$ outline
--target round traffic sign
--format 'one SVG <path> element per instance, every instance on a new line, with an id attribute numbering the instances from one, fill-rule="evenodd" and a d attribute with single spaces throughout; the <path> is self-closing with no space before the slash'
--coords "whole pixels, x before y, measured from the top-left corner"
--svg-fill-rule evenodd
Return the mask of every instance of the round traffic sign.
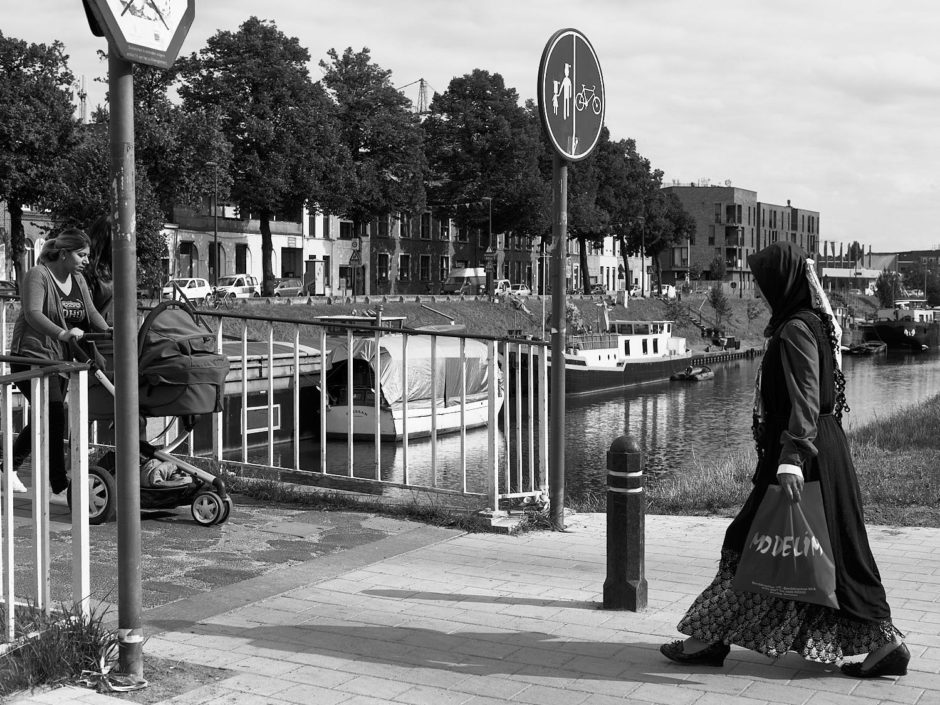
<path id="1" fill-rule="evenodd" d="M 555 33 L 546 44 L 539 67 L 538 92 L 539 111 L 543 127 L 557 154 L 570 161 L 578 161 L 588 156 L 597 144 L 603 124 L 606 104 L 603 77 L 599 61 L 591 44 L 582 33 L 574 29 L 563 29 Z"/>

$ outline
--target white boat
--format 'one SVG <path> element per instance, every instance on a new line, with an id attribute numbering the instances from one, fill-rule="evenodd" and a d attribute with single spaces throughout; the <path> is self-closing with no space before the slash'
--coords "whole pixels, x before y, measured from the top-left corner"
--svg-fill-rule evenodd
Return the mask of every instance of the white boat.
<path id="1" fill-rule="evenodd" d="M 489 396 L 488 349 L 486 343 L 466 338 L 461 356 L 461 340 L 457 338 L 416 334 L 384 333 L 376 340 L 375 336 L 352 337 L 352 351 L 347 338 L 334 337 L 330 340 L 329 353 L 330 369 L 326 376 L 328 399 L 326 414 L 326 433 L 328 437 L 348 437 L 351 413 L 353 439 L 374 440 L 377 424 L 383 439 L 401 440 L 407 434 L 409 438 L 428 437 L 435 431 L 440 434 L 486 425 L 490 419 Z M 504 401 L 498 364 L 495 414 Z M 378 419 L 375 392 L 376 365 L 380 371 Z M 348 394 L 350 362 L 352 359 L 352 395 Z M 463 382 L 461 360 L 466 371 Z"/>

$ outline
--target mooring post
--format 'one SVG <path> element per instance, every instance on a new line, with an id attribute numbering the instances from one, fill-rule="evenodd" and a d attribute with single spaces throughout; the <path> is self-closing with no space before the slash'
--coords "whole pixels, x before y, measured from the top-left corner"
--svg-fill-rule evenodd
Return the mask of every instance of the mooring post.
<path id="1" fill-rule="evenodd" d="M 618 438 L 612 443 L 607 455 L 608 481 L 607 506 L 607 574 L 603 591 L 603 608 L 638 611 L 647 606 L 647 582 L 645 576 L 645 498 L 643 468 L 644 464 L 643 454 L 635 440 L 629 434 Z"/>

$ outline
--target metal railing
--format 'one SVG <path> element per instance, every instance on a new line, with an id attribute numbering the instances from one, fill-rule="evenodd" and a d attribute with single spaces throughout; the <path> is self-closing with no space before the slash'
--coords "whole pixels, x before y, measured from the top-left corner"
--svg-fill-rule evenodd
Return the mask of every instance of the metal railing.
<path id="1" fill-rule="evenodd" d="M 256 475 L 278 477 L 287 473 L 298 482 L 319 477 L 346 478 L 405 488 L 484 496 L 495 511 L 509 499 L 547 494 L 548 441 L 547 356 L 536 351 L 548 345 L 541 341 L 468 335 L 439 329 L 408 329 L 382 325 L 318 321 L 249 313 L 255 306 L 247 303 L 240 312 L 199 311 L 216 333 L 218 349 L 228 356 L 232 365 L 226 383 L 224 408 L 213 425 L 211 437 L 195 434 L 188 448 L 191 455 L 238 463 Z M 354 405 L 354 394 L 345 394 L 347 425 L 337 440 L 327 428 L 327 417 L 345 404 L 331 401 L 325 384 L 333 350 L 359 350 L 372 369 L 370 381 L 381 380 L 378 395 L 372 386 L 369 405 Z M 468 346 L 485 346 L 486 379 L 500 382 L 486 385 L 485 422 L 477 428 L 468 428 L 471 405 L 466 385 L 475 358 L 468 355 Z M 391 412 L 382 384 L 410 390 L 421 380 L 429 385 L 427 398 L 417 402 L 405 392 L 395 411 L 395 439 L 381 425 Z M 346 364 L 344 388 L 356 389 L 353 366 Z M 365 433 L 356 420 L 370 410 L 373 420 Z M 472 403 L 478 423 L 482 412 L 479 400 Z M 460 350 L 456 357 L 444 356 L 445 346 L 452 354 L 455 344 Z M 431 356 L 419 357 L 418 346 Z"/>
<path id="2" fill-rule="evenodd" d="M 0 502 L 0 599 L 4 607 L 4 619 L 0 629 L 6 642 L 13 641 L 17 595 L 27 598 L 33 606 L 50 614 L 52 607 L 50 524 L 50 490 L 48 478 L 49 452 L 48 400 L 50 379 L 56 384 L 57 375 L 69 375 L 68 418 L 70 430 L 69 457 L 71 465 L 71 542 L 72 550 L 71 561 L 72 603 L 86 616 L 90 609 L 89 529 L 88 514 L 88 441 L 87 366 L 77 363 L 45 363 L 23 358 L 0 356 L 0 413 L 2 417 L 2 445 L 3 449 L 2 480 L 3 492 Z M 31 386 L 32 404 L 18 406 L 24 422 L 28 419 L 31 436 L 31 474 L 28 478 L 32 495 L 29 509 L 22 502 L 14 503 L 13 482 L 13 463 L 14 397 L 23 398 L 15 392 L 15 384 L 27 381 Z M 27 518 L 31 539 L 26 552 L 32 559 L 16 552 L 15 533 L 17 516 Z M 33 563 L 28 588 L 17 592 L 15 569 L 29 562 Z M 29 371 L 7 374 L 8 364 L 35 364 Z M 0 314 L 2 346 L 6 350 L 6 306 Z"/>

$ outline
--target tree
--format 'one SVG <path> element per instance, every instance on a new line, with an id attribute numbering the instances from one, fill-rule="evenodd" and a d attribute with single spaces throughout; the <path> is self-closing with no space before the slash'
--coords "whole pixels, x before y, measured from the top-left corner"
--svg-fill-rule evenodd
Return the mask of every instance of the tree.
<path id="1" fill-rule="evenodd" d="M 296 39 L 285 36 L 274 24 L 251 16 L 236 32 L 219 31 L 199 53 L 179 61 L 183 83 L 179 89 L 185 109 L 219 115 L 221 127 L 232 145 L 232 161 L 228 176 L 232 184 L 230 192 L 242 218 L 258 217 L 262 246 L 263 293 L 270 296 L 274 287 L 270 222 L 277 214 L 297 219 L 306 203 L 316 204 L 331 212 L 344 211 L 348 195 L 348 154 L 340 143 L 335 105 L 322 86 L 311 82 L 307 68 L 309 53 Z"/>
<path id="2" fill-rule="evenodd" d="M 402 212 L 417 212 L 424 209 L 427 166 L 423 145 L 424 134 L 418 119 L 410 109 L 410 101 L 391 84 L 391 73 L 372 62 L 368 48 L 356 53 L 348 47 L 340 57 L 334 48 L 328 51 L 331 62 L 321 61 L 320 66 L 324 71 L 323 83 L 333 96 L 338 108 L 340 138 L 352 160 L 352 182 L 351 195 L 342 214 L 352 220 L 358 234 L 370 220 Z"/>
<path id="3" fill-rule="evenodd" d="M 748 335 L 751 322 L 764 315 L 765 315 L 766 309 L 765 305 L 758 299 L 749 299 L 746 306 L 747 329 Z"/>
<path id="4" fill-rule="evenodd" d="M 706 300 L 715 312 L 715 327 L 719 329 L 725 317 L 730 315 L 732 311 L 731 305 L 726 295 L 720 282 L 716 282 L 709 290 L 707 295 Z"/>
<path id="5" fill-rule="evenodd" d="M 110 201 L 110 155 L 108 127 L 105 114 L 99 111 L 93 118 L 97 121 L 80 127 L 76 133 L 78 141 L 63 161 L 55 187 L 48 193 L 46 202 L 57 227 L 75 226 L 86 230 L 90 236 L 98 232 L 104 237 L 110 237 L 110 227 L 91 227 L 102 218 L 108 223 L 107 216 L 114 210 Z M 163 278 L 162 263 L 167 248 L 163 234 L 164 216 L 158 197 L 151 185 L 146 169 L 138 158 L 136 165 L 135 201 L 136 205 L 135 243 L 137 254 L 137 284 L 148 288 L 158 285 Z M 103 243 L 93 243 L 93 250 L 100 250 L 107 260 L 101 263 L 106 271 L 103 276 L 110 276 L 110 245 L 102 247 Z"/>
<path id="6" fill-rule="evenodd" d="M 900 283 L 900 276 L 895 272 L 890 272 L 884 269 L 875 282 L 875 293 L 882 307 L 887 308 L 893 307 L 899 291 Z"/>
<path id="7" fill-rule="evenodd" d="M 471 73 L 452 79 L 445 93 L 435 93 L 423 126 L 426 136 L 426 151 L 430 172 L 428 200 L 439 207 L 444 216 L 454 218 L 461 224 L 483 229 L 487 226 L 489 215 L 486 198 L 491 198 L 493 231 L 532 237 L 545 235 L 549 227 L 550 185 L 543 180 L 538 167 L 542 148 L 537 112 L 531 101 L 522 108 L 516 90 L 506 86 L 501 75 L 475 68 Z"/>
<path id="8" fill-rule="evenodd" d="M 11 221 L 10 248 L 17 280 L 21 279 L 24 267 L 25 237 L 22 222 L 22 210 L 25 205 L 42 206 L 52 185 L 56 182 L 60 168 L 73 143 L 75 123 L 71 89 L 74 78 L 68 67 L 63 45 L 59 41 L 48 45 L 27 43 L 21 40 L 5 37 L 0 31 L 0 199 L 6 202 Z"/>
<path id="9" fill-rule="evenodd" d="M 720 256 L 716 255 L 709 265 L 710 279 L 717 281 L 723 281 L 727 273 L 727 266 L 725 260 Z"/>

